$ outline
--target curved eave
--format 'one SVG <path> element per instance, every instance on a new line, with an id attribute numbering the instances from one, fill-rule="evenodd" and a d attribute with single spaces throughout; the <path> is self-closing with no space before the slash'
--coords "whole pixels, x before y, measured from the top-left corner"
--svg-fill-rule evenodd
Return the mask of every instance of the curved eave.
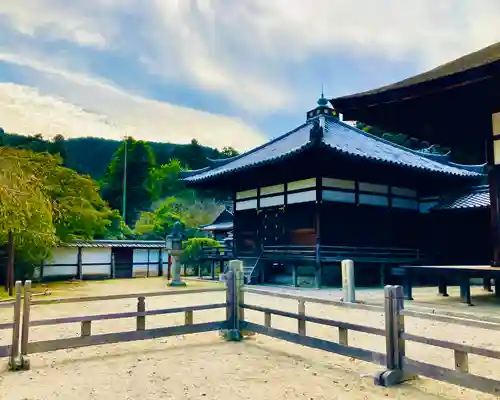
<path id="1" fill-rule="evenodd" d="M 382 160 L 378 158 L 367 155 L 362 156 L 360 155 L 354 155 L 346 151 L 337 148 L 326 143 L 322 143 L 323 146 L 339 154 L 342 154 L 351 157 L 355 157 L 373 162 L 380 164 L 390 165 L 399 167 L 404 168 L 408 170 L 415 170 L 431 174 L 444 176 L 451 176 L 459 178 L 468 179 L 476 179 L 483 178 L 487 175 L 481 173 L 469 171 L 470 172 L 466 174 L 462 174 L 455 172 L 443 171 L 439 171 L 433 170 L 423 167 L 411 166 L 393 161 Z M 462 166 L 457 168 L 463 168 Z"/>
<path id="2" fill-rule="evenodd" d="M 198 183 L 205 182 L 221 178 L 223 176 L 245 171 L 254 168 L 273 164 L 289 158 L 293 156 L 301 153 L 310 148 L 314 145 L 312 142 L 308 142 L 303 145 L 287 153 L 271 158 L 257 162 L 252 163 L 239 167 L 214 173 L 210 175 L 205 177 L 201 177 L 197 178 L 198 174 L 182 179 L 188 183 Z"/>
<path id="3" fill-rule="evenodd" d="M 440 70 L 446 71 L 450 64 L 459 63 L 461 59 L 456 60 L 434 69 L 398 82 L 375 89 L 341 97 L 330 99 L 330 103 L 341 112 L 345 112 L 352 109 L 374 106 L 378 104 L 397 102 L 416 98 L 431 94 L 440 92 L 486 80 L 500 73 L 500 61 L 498 58 L 482 64 L 476 63 L 471 67 L 462 69 L 450 68 L 450 72 L 444 72 L 440 73 Z M 500 48 L 499 43 L 495 45 Z M 484 51 L 484 48 L 478 52 Z"/>

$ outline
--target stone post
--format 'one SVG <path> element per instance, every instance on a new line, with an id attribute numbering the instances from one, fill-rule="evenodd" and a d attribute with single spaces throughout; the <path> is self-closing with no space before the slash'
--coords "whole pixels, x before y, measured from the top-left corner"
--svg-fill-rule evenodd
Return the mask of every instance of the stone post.
<path id="1" fill-rule="evenodd" d="M 343 260 L 341 264 L 342 274 L 343 299 L 344 302 L 355 303 L 355 287 L 354 268 L 354 264 L 352 260 Z"/>

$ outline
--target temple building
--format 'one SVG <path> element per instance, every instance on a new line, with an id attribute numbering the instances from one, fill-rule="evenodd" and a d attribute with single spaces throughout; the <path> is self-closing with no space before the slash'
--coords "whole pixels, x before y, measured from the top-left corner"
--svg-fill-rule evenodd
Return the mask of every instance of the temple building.
<path id="1" fill-rule="evenodd" d="M 233 220 L 234 216 L 232 211 L 226 206 L 223 211 L 214 219 L 212 223 L 200 226 L 199 230 L 208 234 L 212 238 L 219 242 L 223 243 L 224 241 L 233 230 Z"/>
<path id="2" fill-rule="evenodd" d="M 361 286 L 391 283 L 391 270 L 400 265 L 428 263 L 438 259 L 442 262 L 450 262 L 460 252 L 466 253 L 471 262 L 479 262 L 482 257 L 488 258 L 488 250 L 481 247 L 484 242 L 477 238 L 477 246 L 470 244 L 475 238 L 468 238 L 467 223 L 488 224 L 487 203 L 476 204 L 484 190 L 481 186 L 485 178 L 484 165 L 461 165 L 450 161 L 449 156 L 409 149 L 357 129 L 352 125 L 341 121 L 336 111 L 322 95 L 315 108 L 307 112 L 305 123 L 257 148 L 232 158 L 212 161 L 210 167 L 184 173 L 183 180 L 191 187 L 228 191 L 234 198 L 233 252 L 235 257 L 244 261 L 247 281 L 252 283 L 267 282 L 317 287 L 340 285 L 340 260 L 351 259 L 356 262 L 356 285 Z M 469 246 L 457 249 L 461 240 L 467 240 Z M 446 235 L 451 230 L 454 236 Z"/>

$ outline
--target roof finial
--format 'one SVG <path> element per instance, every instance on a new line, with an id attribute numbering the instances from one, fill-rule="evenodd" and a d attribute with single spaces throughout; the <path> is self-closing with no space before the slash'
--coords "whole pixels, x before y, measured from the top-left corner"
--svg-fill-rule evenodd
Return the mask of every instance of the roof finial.
<path id="1" fill-rule="evenodd" d="M 319 106 L 325 106 L 329 103 L 328 102 L 324 96 L 324 87 L 322 82 L 321 89 L 321 97 L 318 99 L 317 104 Z"/>

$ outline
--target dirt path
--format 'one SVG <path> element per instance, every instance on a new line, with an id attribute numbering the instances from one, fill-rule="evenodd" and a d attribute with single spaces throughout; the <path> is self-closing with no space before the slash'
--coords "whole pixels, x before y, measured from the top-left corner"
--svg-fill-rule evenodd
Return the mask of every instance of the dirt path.
<path id="1" fill-rule="evenodd" d="M 381 368 L 374 365 L 276 340 L 259 335 L 240 343 L 228 343 L 221 340 L 215 332 L 209 333 L 54 352 L 31 356 L 32 370 L 24 372 L 4 372 L 0 374 L 0 399 L 12 400 L 73 399 L 214 399 L 231 398 L 270 400 L 291 399 L 338 399 L 342 400 L 404 398 L 419 400 L 432 399 L 489 399 L 494 397 L 427 379 L 419 379 L 396 388 L 388 389 L 374 386 L 370 374 Z M 410 332 L 450 340 L 500 349 L 499 334 L 481 330 L 408 319 L 407 326 Z M 136 300 L 95 302 L 33 307 L 32 320 L 61 316 L 99 314 L 113 312 L 134 311 Z M 94 283 L 76 287 L 71 295 L 156 291 L 165 287 L 162 279 L 149 279 Z M 307 314 L 380 327 L 384 324 L 382 313 L 340 310 L 330 306 L 307 304 Z M 201 294 L 146 299 L 147 309 L 168 308 L 183 305 L 204 304 L 223 301 L 224 293 L 207 293 Z M 453 367 L 453 352 L 421 345 L 408 344 L 408 355 L 413 358 L 449 367 Z M 48 327 L 31 328 L 31 341 L 77 336 L 80 329 L 78 323 Z M 500 364 L 494 360 L 470 356 L 470 367 L 473 372 L 500 380 Z M 297 304 L 293 301 L 248 294 L 246 298 L 247 303 L 296 312 Z M 116 332 L 135 329 L 135 319 L 96 322 L 92 327 L 92 333 Z M 380 351 L 384 349 L 384 339 L 364 334 L 349 333 L 350 345 Z M 185 316 L 179 315 L 147 317 L 147 328 L 182 324 Z M 338 340 L 338 334 L 334 328 L 307 324 L 308 335 Z M 225 314 L 224 310 L 195 312 L 195 323 L 222 320 Z M 298 322 L 273 316 L 272 325 L 281 329 L 296 331 Z M 263 323 L 263 314 L 247 311 L 246 318 L 257 323 Z M 11 314 L 10 310 L 0 310 L 0 320 L 8 320 Z M 193 282 L 190 287 L 201 285 Z M 7 341 L 5 334 L 0 340 Z"/>

